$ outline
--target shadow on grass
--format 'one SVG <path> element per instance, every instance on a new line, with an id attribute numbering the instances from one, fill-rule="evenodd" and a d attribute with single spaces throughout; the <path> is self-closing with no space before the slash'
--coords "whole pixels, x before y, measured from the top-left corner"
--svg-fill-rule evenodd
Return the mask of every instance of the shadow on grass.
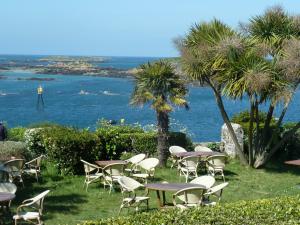
<path id="1" fill-rule="evenodd" d="M 263 169 L 267 171 L 267 172 L 278 173 L 290 173 L 296 175 L 300 175 L 300 166 L 292 165 L 288 165 L 283 163 L 285 162 L 271 162 L 267 164 Z"/>

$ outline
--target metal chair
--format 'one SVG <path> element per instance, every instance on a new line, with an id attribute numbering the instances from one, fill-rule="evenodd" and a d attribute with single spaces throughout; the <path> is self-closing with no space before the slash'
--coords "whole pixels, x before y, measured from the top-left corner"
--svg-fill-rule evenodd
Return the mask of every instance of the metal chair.
<path id="1" fill-rule="evenodd" d="M 220 184 L 210 188 L 210 190 L 209 188 L 205 194 L 204 195 L 204 199 L 206 200 L 203 200 L 202 204 L 206 206 L 213 206 L 217 204 L 221 199 L 223 191 L 223 189 L 229 184 L 226 182 L 221 184 Z M 212 201 L 211 198 L 211 197 L 215 197 L 217 198 L 216 201 Z"/>
<path id="2" fill-rule="evenodd" d="M 190 178 L 194 177 L 198 177 L 197 173 L 199 161 L 199 157 L 191 156 L 187 156 L 189 157 L 184 157 L 183 159 L 179 161 L 180 167 L 180 175 L 184 175 L 186 179 L 186 184 Z"/>
<path id="3" fill-rule="evenodd" d="M 138 162 L 138 167 L 142 170 L 141 173 L 137 173 L 132 175 L 133 177 L 138 178 L 144 180 L 145 183 L 147 183 L 148 178 L 153 177 L 154 177 L 155 169 L 158 164 L 159 164 L 159 160 L 156 158 L 149 158 L 145 159 L 139 163 Z"/>
<path id="4" fill-rule="evenodd" d="M 4 170 L 8 172 L 9 176 L 9 181 L 12 182 L 14 182 L 17 178 L 22 184 L 24 188 L 24 184 L 22 176 L 24 164 L 24 159 L 13 159 L 8 161 L 3 164 Z"/>
<path id="5" fill-rule="evenodd" d="M 188 208 L 190 207 L 194 207 L 201 206 L 204 193 L 205 193 L 205 188 L 191 187 L 189 188 L 185 188 L 178 191 L 174 194 L 173 195 L 173 202 L 174 206 L 183 210 Z M 177 199 L 178 199 L 182 202 L 181 203 L 177 203 L 176 200 Z"/>
<path id="6" fill-rule="evenodd" d="M 42 158 L 45 156 L 43 155 L 40 156 L 30 161 L 25 163 L 25 169 L 23 171 L 24 173 L 29 174 L 34 174 L 36 178 L 36 179 L 38 183 L 38 177 L 41 173 L 41 164 Z"/>
<path id="7" fill-rule="evenodd" d="M 171 160 L 172 162 L 171 167 L 172 169 L 175 165 L 179 166 L 178 165 L 179 158 L 174 155 L 175 153 L 188 152 L 185 149 L 179 146 L 170 146 L 169 149 Z"/>
<path id="8" fill-rule="evenodd" d="M 31 221 L 35 220 L 39 223 L 37 224 L 40 225 L 42 224 L 41 215 L 42 217 L 43 208 L 43 204 L 45 196 L 50 192 L 50 190 L 46 190 L 40 194 L 30 199 L 24 200 L 21 205 L 17 208 L 17 211 L 16 215 L 13 216 L 14 222 L 15 220 L 15 225 L 17 225 L 17 221 L 22 219 L 23 220 L 33 222 Z M 28 207 L 36 209 L 37 210 L 33 212 L 31 211 L 27 211 L 26 208 L 30 208 Z"/>
<path id="9" fill-rule="evenodd" d="M 124 170 L 125 164 L 121 163 L 115 163 L 108 165 L 103 168 L 104 178 L 104 185 L 108 185 L 110 187 L 109 194 L 111 193 L 111 192 L 114 188 L 114 184 L 117 183 L 118 183 L 119 178 L 123 176 L 124 174 Z"/>
<path id="10" fill-rule="evenodd" d="M 201 176 L 196 178 L 191 181 L 190 182 L 190 183 L 195 184 L 199 184 L 204 186 L 208 189 L 212 187 L 215 183 L 215 178 L 213 176 L 207 175 L 203 175 L 205 176 Z"/>
<path id="11" fill-rule="evenodd" d="M 224 169 L 225 168 L 226 156 L 222 155 L 215 155 L 207 158 L 207 170 L 210 175 L 215 176 L 216 174 L 220 174 L 222 177 L 224 182 L 225 182 Z"/>
<path id="12" fill-rule="evenodd" d="M 103 178 L 103 173 L 100 172 L 101 168 L 95 165 L 83 160 L 80 161 L 84 164 L 85 177 L 84 184 L 85 187 L 86 185 L 86 192 L 89 184 L 98 180 L 101 180 L 102 176 Z"/>
<path id="13" fill-rule="evenodd" d="M 132 157 L 127 160 L 126 160 L 129 164 L 130 162 L 130 167 L 125 169 L 126 172 L 133 173 L 138 172 L 138 168 L 137 167 L 139 162 L 140 162 L 145 159 L 146 155 L 142 153 L 137 155 L 136 155 Z"/>
<path id="14" fill-rule="evenodd" d="M 137 181 L 129 177 L 123 176 L 118 179 L 119 185 L 120 183 L 123 199 L 120 207 L 119 214 L 120 214 L 122 209 L 124 208 L 135 207 L 135 210 L 138 211 L 140 204 L 144 203 L 145 201 L 148 211 L 149 205 L 149 201 L 150 197 L 144 196 L 137 196 L 136 194 L 136 190 L 140 188 L 144 188 L 144 185 L 143 185 Z M 126 194 L 128 194 L 127 198 L 126 195 Z"/>

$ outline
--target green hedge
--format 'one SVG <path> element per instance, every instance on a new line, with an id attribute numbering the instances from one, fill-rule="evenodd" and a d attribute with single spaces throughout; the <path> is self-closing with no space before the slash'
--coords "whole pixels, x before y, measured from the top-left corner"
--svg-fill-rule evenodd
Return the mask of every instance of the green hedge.
<path id="1" fill-rule="evenodd" d="M 8 130 L 8 137 L 7 139 L 11 141 L 24 141 L 24 135 L 26 131 L 26 128 L 22 127 L 17 127 L 9 129 Z"/>
<path id="2" fill-rule="evenodd" d="M 300 224 L 300 196 L 286 197 L 280 197 L 272 199 L 268 199 L 249 201 L 242 201 L 234 203 L 223 204 L 213 207 L 203 207 L 182 211 L 174 209 L 166 211 L 158 211 L 146 213 L 137 213 L 133 215 L 124 217 L 104 219 L 97 221 L 87 221 L 81 224 L 84 225 L 104 225 L 108 224 L 115 225 L 165 225 L 169 224 L 184 225 L 204 224 L 207 225 L 211 224 L 218 225 L 233 225 L 237 224 L 254 225 L 274 225 L 291 224 L 296 225 Z"/>
<path id="3" fill-rule="evenodd" d="M 83 167 L 80 159 L 92 162 L 101 158 L 101 153 L 103 150 L 101 144 L 97 135 L 86 130 L 81 131 L 72 128 L 64 127 L 54 127 L 50 129 L 45 129 L 43 135 L 43 143 L 45 147 L 48 158 L 55 163 L 58 169 L 64 174 L 83 174 Z"/>

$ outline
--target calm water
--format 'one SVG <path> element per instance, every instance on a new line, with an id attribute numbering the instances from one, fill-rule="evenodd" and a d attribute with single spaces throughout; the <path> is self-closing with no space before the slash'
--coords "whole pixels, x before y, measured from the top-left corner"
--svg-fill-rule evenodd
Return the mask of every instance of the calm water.
<path id="1" fill-rule="evenodd" d="M 135 108 L 129 105 L 129 101 L 133 86 L 133 80 L 129 79 L 80 76 L 46 75 L 38 75 L 23 71 L 8 71 L 0 74 L 8 78 L 0 80 L 0 120 L 6 121 L 10 127 L 21 125 L 24 126 L 33 123 L 44 121 L 49 121 L 67 125 L 72 125 L 78 127 L 87 127 L 94 128 L 97 120 L 101 118 L 117 120 L 124 118 L 127 123 L 138 123 L 144 126 L 150 124 L 155 124 L 155 112 L 146 106 L 143 108 Z M 222 120 L 214 99 L 212 92 L 209 88 L 202 88 L 190 87 L 190 91 L 188 99 L 190 103 L 190 110 L 177 109 L 171 114 L 173 130 L 186 130 L 195 141 L 218 141 L 220 138 L 220 128 L 222 124 Z M 109 61 L 99 66 L 110 66 L 118 68 L 131 68 L 154 58 L 138 58 L 114 57 Z M 293 121 L 299 121 L 300 117 L 300 105 L 299 100 L 300 94 L 298 90 L 291 106 L 286 116 L 286 120 Z M 248 105 L 247 101 L 232 101 L 226 100 L 225 103 L 230 115 L 236 112 L 244 110 Z M 40 83 L 44 88 L 44 96 L 45 108 L 43 112 L 36 111 L 37 98 L 36 89 Z M 54 81 L 31 81 L 17 80 L 17 78 L 28 78 L 33 77 L 54 78 Z M 0 59 L 4 61 L 8 59 L 3 56 Z M 20 60 L 24 60 L 24 55 Z"/>

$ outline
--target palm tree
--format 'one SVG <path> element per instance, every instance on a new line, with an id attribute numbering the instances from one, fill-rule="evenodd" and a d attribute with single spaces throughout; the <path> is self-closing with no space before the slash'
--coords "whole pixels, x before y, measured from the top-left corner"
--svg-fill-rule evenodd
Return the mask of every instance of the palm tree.
<path id="1" fill-rule="evenodd" d="M 264 15 L 255 17 L 251 19 L 244 35 L 236 33 L 229 27 L 217 20 L 208 23 L 204 23 L 193 26 L 187 36 L 181 41 L 180 48 L 183 67 L 186 73 L 192 78 L 208 84 L 212 89 L 215 95 L 216 101 L 224 121 L 237 148 L 239 157 L 242 163 L 257 167 L 264 165 L 271 156 L 275 153 L 288 137 L 300 126 L 300 122 L 277 144 L 273 148 L 272 144 L 276 133 L 270 129 L 270 125 L 274 110 L 280 101 L 285 101 L 285 106 L 276 127 L 279 127 L 293 93 L 300 81 L 300 57 L 299 53 L 300 47 L 300 40 L 296 37 L 300 36 L 299 18 L 289 16 L 277 7 L 266 11 Z M 248 144 L 248 152 L 242 152 L 232 128 L 222 100 L 223 95 L 235 99 L 241 99 L 244 95 L 248 95 L 250 106 L 250 118 Z M 262 130 L 259 124 L 259 106 L 262 104 L 270 104 L 266 119 Z"/>
<path id="2" fill-rule="evenodd" d="M 173 110 L 173 106 L 182 106 L 188 109 L 188 105 L 186 100 L 187 90 L 183 81 L 174 71 L 174 69 L 170 63 L 165 61 L 156 61 L 158 62 L 148 63 L 141 66 L 138 72 L 135 76 L 135 87 L 131 99 L 131 104 L 136 105 L 140 105 L 142 106 L 147 103 L 150 103 L 152 109 L 156 111 L 158 134 L 158 150 L 160 163 L 161 167 L 166 165 L 168 154 L 168 142 L 169 120 L 169 113 Z"/>

